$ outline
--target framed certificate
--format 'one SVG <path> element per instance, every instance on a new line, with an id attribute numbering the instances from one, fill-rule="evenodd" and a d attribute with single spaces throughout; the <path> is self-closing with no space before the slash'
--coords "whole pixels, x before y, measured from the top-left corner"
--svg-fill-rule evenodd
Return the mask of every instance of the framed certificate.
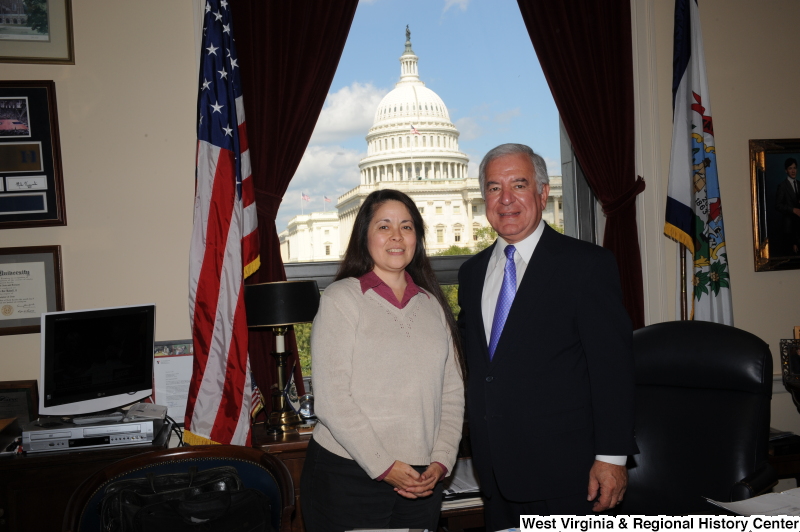
<path id="1" fill-rule="evenodd" d="M 0 81 L 0 229 L 13 228 L 66 225 L 59 132 L 57 116 L 55 86 L 53 81 Z"/>
<path id="2" fill-rule="evenodd" d="M 38 415 L 38 392 L 36 380 L 23 380 L 19 381 L 4 381 L 0 382 L 0 419 L 17 418 L 20 426 L 36 419 Z"/>
<path id="3" fill-rule="evenodd" d="M 0 335 L 35 333 L 40 331 L 40 317 L 43 312 L 64 311 L 61 256 L 60 246 L 29 247 L 0 248 Z"/>

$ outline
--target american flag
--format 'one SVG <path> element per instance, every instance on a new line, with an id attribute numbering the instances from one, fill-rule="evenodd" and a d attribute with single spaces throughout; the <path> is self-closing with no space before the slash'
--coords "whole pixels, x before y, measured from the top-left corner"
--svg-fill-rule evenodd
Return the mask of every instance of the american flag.
<path id="1" fill-rule="evenodd" d="M 253 420 L 257 415 L 263 408 L 263 402 L 262 395 L 259 388 L 256 383 L 251 374 L 252 392 L 252 401 L 250 413 Z"/>
<path id="2" fill-rule="evenodd" d="M 301 200 L 308 202 L 312 201 L 311 200 L 311 198 L 307 195 L 305 193 L 301 193 Z"/>
<path id="3" fill-rule="evenodd" d="M 413 124 L 411 124 L 411 130 L 412 134 L 420 135 L 418 134 L 420 134 Z"/>
<path id="4" fill-rule="evenodd" d="M 243 297 L 243 279 L 259 268 L 257 218 L 236 50 L 232 34 L 230 7 L 225 0 L 207 0 L 205 6 L 203 43 L 199 78 L 195 209 L 190 255 L 190 274 L 189 299 L 194 349 L 193 375 L 190 383 L 185 420 L 187 444 L 211 443 L 247 445 L 250 439 L 250 413 L 252 390 L 248 351 L 248 334 Z"/>
<path id="5" fill-rule="evenodd" d="M 331 199 L 330 199 L 326 196 L 324 196 L 324 201 L 329 203 L 330 201 L 331 203 Z"/>

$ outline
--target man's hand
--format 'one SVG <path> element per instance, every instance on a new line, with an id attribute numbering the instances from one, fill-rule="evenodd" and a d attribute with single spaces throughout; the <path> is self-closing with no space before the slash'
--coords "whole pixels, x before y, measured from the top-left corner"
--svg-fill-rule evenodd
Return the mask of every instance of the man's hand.
<path id="1" fill-rule="evenodd" d="M 614 507 L 622 501 L 626 489 L 628 477 L 627 471 L 625 466 L 620 466 L 600 461 L 595 461 L 590 471 L 589 475 L 588 496 L 587 500 L 591 501 L 597 499 L 594 504 L 593 511 L 600 512 Z"/>
<path id="2" fill-rule="evenodd" d="M 434 487 L 438 479 L 438 475 L 431 473 L 431 466 L 422 475 L 409 465 L 403 462 L 395 461 L 390 473 L 383 480 L 393 486 L 398 494 L 409 499 L 414 499 L 431 495 Z M 432 464 L 437 468 L 436 471 L 441 471 L 436 464 Z"/>

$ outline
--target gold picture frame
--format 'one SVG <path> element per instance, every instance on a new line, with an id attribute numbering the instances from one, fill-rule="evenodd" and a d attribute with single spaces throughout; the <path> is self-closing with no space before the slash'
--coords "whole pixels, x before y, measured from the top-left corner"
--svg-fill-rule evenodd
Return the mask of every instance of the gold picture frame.
<path id="1" fill-rule="evenodd" d="M 27 11 L 27 5 L 23 7 L 23 1 L 14 2 L 15 11 L 8 11 L 0 14 L 4 23 L 0 32 L 0 62 L 11 63 L 29 63 L 75 65 L 73 35 L 72 10 L 72 0 L 38 0 L 31 3 L 32 12 Z"/>
<path id="2" fill-rule="evenodd" d="M 793 220 L 794 214 L 787 214 L 784 209 L 779 208 L 784 202 L 788 171 L 784 165 L 792 159 L 800 161 L 800 139 L 754 139 L 749 141 L 754 254 L 754 267 L 756 272 L 796 269 L 800 269 L 800 252 L 794 250 L 794 244 L 800 236 L 800 218 Z"/>

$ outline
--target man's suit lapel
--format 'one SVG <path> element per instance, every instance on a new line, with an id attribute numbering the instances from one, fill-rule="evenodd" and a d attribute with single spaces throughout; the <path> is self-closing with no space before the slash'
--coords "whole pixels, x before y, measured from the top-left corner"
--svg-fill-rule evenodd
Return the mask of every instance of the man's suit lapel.
<path id="1" fill-rule="evenodd" d="M 505 354 L 513 352 L 517 344 L 521 341 L 529 342 L 531 338 L 538 335 L 538 325 L 542 322 L 538 314 L 546 312 L 546 306 L 536 299 L 537 293 L 541 293 L 540 287 L 546 286 L 556 269 L 557 263 L 557 241 L 560 235 L 549 226 L 545 226 L 543 234 L 535 249 L 516 294 L 491 363 L 492 367 L 502 360 Z"/>

